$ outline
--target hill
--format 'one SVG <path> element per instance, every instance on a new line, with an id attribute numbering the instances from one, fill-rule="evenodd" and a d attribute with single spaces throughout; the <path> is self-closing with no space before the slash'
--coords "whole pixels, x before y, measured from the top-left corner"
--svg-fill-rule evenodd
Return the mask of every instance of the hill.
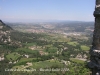
<path id="1" fill-rule="evenodd" d="M 0 43 L 6 43 L 11 42 L 10 35 L 11 31 L 13 31 L 13 29 L 9 26 L 5 24 L 1 19 L 0 22 Z"/>

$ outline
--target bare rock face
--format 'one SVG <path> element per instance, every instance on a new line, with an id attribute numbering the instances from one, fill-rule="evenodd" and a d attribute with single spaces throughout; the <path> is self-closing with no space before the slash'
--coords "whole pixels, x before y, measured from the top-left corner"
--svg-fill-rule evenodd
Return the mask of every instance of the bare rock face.
<path id="1" fill-rule="evenodd" d="M 94 48 L 97 50 L 100 50 L 100 17 L 96 17 L 95 20 L 95 26 L 93 38 L 93 45 L 92 43 L 93 47 Z"/>
<path id="2" fill-rule="evenodd" d="M 96 75 L 99 74 L 100 75 L 100 0 L 96 0 L 96 4 L 94 14 L 93 14 L 95 18 L 95 25 L 94 29 L 93 40 L 92 47 L 90 51 L 90 55 L 91 55 L 90 59 L 90 63 L 88 64 L 89 66 L 92 70 L 92 75 Z"/>
<path id="3" fill-rule="evenodd" d="M 93 44 L 92 44 L 94 49 L 99 50 L 100 50 L 100 0 L 96 0 L 96 4 L 94 14 L 93 14 L 95 18 L 95 25 L 93 37 Z"/>

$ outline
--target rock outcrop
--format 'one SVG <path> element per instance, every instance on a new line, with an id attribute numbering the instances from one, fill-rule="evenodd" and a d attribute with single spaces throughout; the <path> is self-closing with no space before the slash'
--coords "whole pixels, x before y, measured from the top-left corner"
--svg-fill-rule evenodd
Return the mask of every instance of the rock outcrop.
<path id="1" fill-rule="evenodd" d="M 100 75 L 100 0 L 96 0 L 96 5 L 95 10 L 93 16 L 94 14 L 95 20 L 95 25 L 94 29 L 93 40 L 92 47 L 90 51 L 90 55 L 91 55 L 89 64 L 88 65 L 92 70 L 92 75 Z"/>
<path id="2" fill-rule="evenodd" d="M 10 34 L 13 29 L 9 26 L 2 22 L 2 20 L 0 20 L 0 43 L 6 43 L 11 42 L 10 35 Z"/>

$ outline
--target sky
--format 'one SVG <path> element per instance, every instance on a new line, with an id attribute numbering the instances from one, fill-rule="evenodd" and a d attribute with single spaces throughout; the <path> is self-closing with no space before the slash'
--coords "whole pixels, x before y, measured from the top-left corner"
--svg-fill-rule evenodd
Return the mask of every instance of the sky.
<path id="1" fill-rule="evenodd" d="M 94 21 L 93 12 L 95 8 L 95 0 L 0 0 L 0 19 L 7 22 L 28 22 L 39 21 L 54 20 L 63 20 L 78 21 Z"/>

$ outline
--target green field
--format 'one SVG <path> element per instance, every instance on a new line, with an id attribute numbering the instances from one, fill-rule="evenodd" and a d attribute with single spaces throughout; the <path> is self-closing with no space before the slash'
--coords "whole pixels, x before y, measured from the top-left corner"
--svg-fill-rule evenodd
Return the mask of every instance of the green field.
<path id="1" fill-rule="evenodd" d="M 35 58 L 21 58 L 19 62 L 19 63 L 22 62 L 28 62 L 33 60 Z"/>
<path id="2" fill-rule="evenodd" d="M 78 45 L 79 43 L 78 44 L 75 40 L 74 42 L 68 42 L 67 44 L 74 46 Z"/>
<path id="3" fill-rule="evenodd" d="M 56 60 L 49 60 L 36 62 L 33 62 L 31 61 L 35 59 L 33 58 L 27 58 L 29 59 L 25 58 L 21 58 L 20 61 L 12 68 L 18 68 L 23 69 L 26 65 L 27 67 L 26 63 L 28 62 L 32 62 L 32 66 L 28 67 L 31 68 L 37 69 L 44 68 L 60 68 L 65 67 L 64 64 L 63 64 L 60 62 Z"/>
<path id="4" fill-rule="evenodd" d="M 36 43 L 25 43 L 23 44 L 27 46 L 27 47 L 36 45 Z"/>
<path id="5" fill-rule="evenodd" d="M 34 58 L 21 58 L 18 63 L 15 64 L 18 65 L 22 65 L 23 63 L 23 65 L 27 63 L 28 62 L 32 62 Z"/>
<path id="6" fill-rule="evenodd" d="M 7 55 L 6 54 L 6 58 L 10 61 L 16 61 L 20 56 L 21 58 L 21 55 L 15 52 L 14 52 L 12 53 L 11 53 Z"/>
<path id="7" fill-rule="evenodd" d="M 28 62 L 33 60 L 35 58 L 21 58 L 19 62 Z"/>
<path id="8" fill-rule="evenodd" d="M 84 61 L 74 58 L 70 58 L 71 61 L 78 63 L 84 63 Z"/>
<path id="9" fill-rule="evenodd" d="M 33 52 L 33 54 L 38 52 L 38 50 L 33 50 L 26 48 L 19 48 L 15 51 L 20 52 L 22 52 L 28 54 L 32 54 Z"/>
<path id="10" fill-rule="evenodd" d="M 90 50 L 90 47 L 83 45 L 81 45 L 81 49 L 84 50 Z"/>
<path id="11" fill-rule="evenodd" d="M 52 67 L 55 68 L 55 66 L 62 67 L 64 67 L 64 64 L 63 64 L 56 60 L 57 61 L 52 60 L 54 61 L 49 60 L 51 61 L 43 61 L 37 62 L 33 62 L 33 64 L 32 68 L 37 68 L 35 69 L 44 68 L 48 68 Z"/>

